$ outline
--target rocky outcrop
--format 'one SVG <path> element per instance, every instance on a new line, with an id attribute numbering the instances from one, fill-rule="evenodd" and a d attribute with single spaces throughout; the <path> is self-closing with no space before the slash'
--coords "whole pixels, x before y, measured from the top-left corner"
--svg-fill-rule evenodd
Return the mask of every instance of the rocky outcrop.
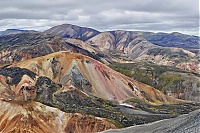
<path id="1" fill-rule="evenodd" d="M 0 98 L 3 100 L 8 101 L 23 102 L 21 103 L 28 101 L 33 100 L 36 96 L 37 87 L 34 84 L 36 76 L 36 74 L 32 72 L 27 69 L 23 69 L 16 67 L 12 68 L 4 68 L 4 69 L 0 71 L 0 90 L 1 94 Z"/>
<path id="2" fill-rule="evenodd" d="M 83 115 L 79 113 L 67 113 L 63 112 L 58 109 L 47 106 L 48 105 L 52 106 L 56 106 L 57 104 L 54 98 L 54 93 L 60 89 L 62 89 L 62 85 L 56 84 L 50 79 L 46 77 L 39 77 L 33 72 L 27 69 L 23 68 L 15 67 L 5 68 L 0 70 L 0 107 L 1 105 L 0 114 L 0 132 L 4 133 L 9 132 L 33 132 L 31 133 L 44 132 L 96 132 L 105 130 L 111 128 L 116 128 L 114 124 L 111 123 L 106 119 L 96 117 L 87 115 Z M 38 101 L 45 104 L 44 105 L 33 101 Z M 56 95 L 57 97 L 60 95 Z"/>
<path id="3" fill-rule="evenodd" d="M 86 133 L 91 132 L 96 132 L 103 131 L 110 128 L 114 129 L 116 128 L 113 124 L 109 123 L 106 119 L 102 118 L 95 117 L 87 115 L 83 115 L 78 113 L 67 113 L 63 112 L 58 109 L 46 106 L 40 103 L 35 102 L 31 102 L 21 105 L 14 103 L 7 102 L 3 101 L 0 101 L 0 107 L 1 105 L 0 114 L 0 132 L 4 133 L 13 132 L 17 132 L 22 133 L 26 132 L 33 133 L 44 133 L 48 132 L 55 133 L 60 132 L 64 133 L 75 132 L 84 132 Z"/>

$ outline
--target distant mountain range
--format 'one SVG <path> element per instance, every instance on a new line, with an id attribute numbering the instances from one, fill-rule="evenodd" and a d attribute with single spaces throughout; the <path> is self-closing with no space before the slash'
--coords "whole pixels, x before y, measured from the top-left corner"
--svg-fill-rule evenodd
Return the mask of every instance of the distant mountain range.
<path id="1" fill-rule="evenodd" d="M 154 44 L 157 45 L 167 47 L 171 47 L 188 48 L 200 48 L 199 43 L 199 36 L 197 36 L 182 34 L 177 32 L 169 33 L 171 34 L 165 33 L 154 33 L 148 32 L 144 32 L 140 34 L 142 35 L 142 37 Z"/>
<path id="2" fill-rule="evenodd" d="M 161 33 L 163 32 L 157 33 L 150 32 L 134 31 L 126 31 L 122 30 L 112 31 L 101 32 L 97 30 L 91 28 L 83 27 L 78 26 L 70 24 L 62 24 L 64 25 L 59 25 L 51 28 L 43 32 L 48 33 L 58 35 L 63 38 L 69 38 L 78 39 L 84 41 L 86 41 L 99 34 L 103 33 L 108 34 L 106 33 L 110 33 L 115 36 L 117 34 L 115 42 L 116 43 L 118 42 L 120 38 L 126 39 L 128 41 L 135 37 L 135 36 L 139 36 L 152 43 L 159 46 L 170 47 L 189 48 L 199 48 L 199 36 L 189 35 L 184 34 L 176 32 L 170 33 Z M 38 32 L 34 30 L 9 29 L 8 29 L 4 31 L 0 31 L 0 36 L 5 35 L 16 34 L 21 33 L 34 32 Z"/>
<path id="3" fill-rule="evenodd" d="M 118 43 L 121 38 L 122 40 L 122 38 L 129 42 L 131 40 L 136 36 L 139 36 L 152 43 L 159 46 L 170 47 L 189 48 L 199 48 L 199 37 L 197 36 L 182 34 L 177 32 L 169 33 L 155 33 L 151 32 L 133 31 L 122 31 L 124 30 L 112 31 L 100 32 L 94 29 L 90 28 L 82 27 L 74 25 L 68 24 L 62 24 L 64 25 L 59 25 L 51 28 L 45 31 L 44 32 L 53 34 L 58 35 L 64 38 L 70 38 L 79 39 L 85 41 L 97 35 L 102 33 L 105 34 L 109 34 L 110 32 L 110 36 L 115 36 L 116 38 L 114 44 Z"/>
<path id="4" fill-rule="evenodd" d="M 0 31 L 0 36 L 8 35 L 12 34 L 25 33 L 36 32 L 38 31 L 31 30 L 27 30 L 13 29 L 8 29 L 4 31 Z"/>

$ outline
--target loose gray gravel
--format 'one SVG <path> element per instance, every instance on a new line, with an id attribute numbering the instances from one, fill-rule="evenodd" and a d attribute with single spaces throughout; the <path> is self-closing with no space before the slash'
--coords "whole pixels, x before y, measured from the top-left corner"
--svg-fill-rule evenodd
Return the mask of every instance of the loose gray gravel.
<path id="1" fill-rule="evenodd" d="M 200 133 L 200 109 L 197 110 L 192 112 L 188 114 L 179 116 L 175 118 L 162 120 L 147 124 L 134 126 L 133 127 L 123 128 L 124 129 L 108 130 L 101 133 Z"/>

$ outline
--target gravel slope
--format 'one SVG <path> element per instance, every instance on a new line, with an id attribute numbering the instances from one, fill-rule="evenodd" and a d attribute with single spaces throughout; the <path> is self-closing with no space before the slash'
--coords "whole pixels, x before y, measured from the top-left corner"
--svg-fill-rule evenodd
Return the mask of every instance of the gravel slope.
<path id="1" fill-rule="evenodd" d="M 176 118 L 175 118 L 164 120 L 159 121 L 147 124 L 130 127 L 122 129 L 112 130 L 108 130 L 101 133 L 138 133 L 136 132 L 143 133 L 180 133 L 199 133 L 200 131 L 200 109 L 197 110 L 192 112 L 186 115 L 182 115 Z"/>

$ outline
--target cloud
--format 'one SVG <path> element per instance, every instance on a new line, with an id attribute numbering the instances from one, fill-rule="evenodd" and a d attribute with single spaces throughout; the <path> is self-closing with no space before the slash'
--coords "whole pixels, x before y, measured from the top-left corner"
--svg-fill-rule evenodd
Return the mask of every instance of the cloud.
<path id="1" fill-rule="evenodd" d="M 58 0 L 54 1 L 44 0 L 35 1 L 19 0 L 1 0 L 0 9 L 0 30 L 4 30 L 8 28 L 18 28 L 39 30 L 41 31 L 60 24 L 67 23 L 75 24 L 81 26 L 85 26 L 89 27 L 94 28 L 101 31 L 106 30 L 122 29 L 127 30 L 140 30 L 160 32 L 169 32 L 176 31 L 185 33 L 198 35 L 199 27 L 199 0 L 147 0 L 143 1 L 139 0 L 127 0 L 129 1 L 113 0 L 104 1 L 96 0 L 86 0 L 82 1 L 78 0 Z"/>

